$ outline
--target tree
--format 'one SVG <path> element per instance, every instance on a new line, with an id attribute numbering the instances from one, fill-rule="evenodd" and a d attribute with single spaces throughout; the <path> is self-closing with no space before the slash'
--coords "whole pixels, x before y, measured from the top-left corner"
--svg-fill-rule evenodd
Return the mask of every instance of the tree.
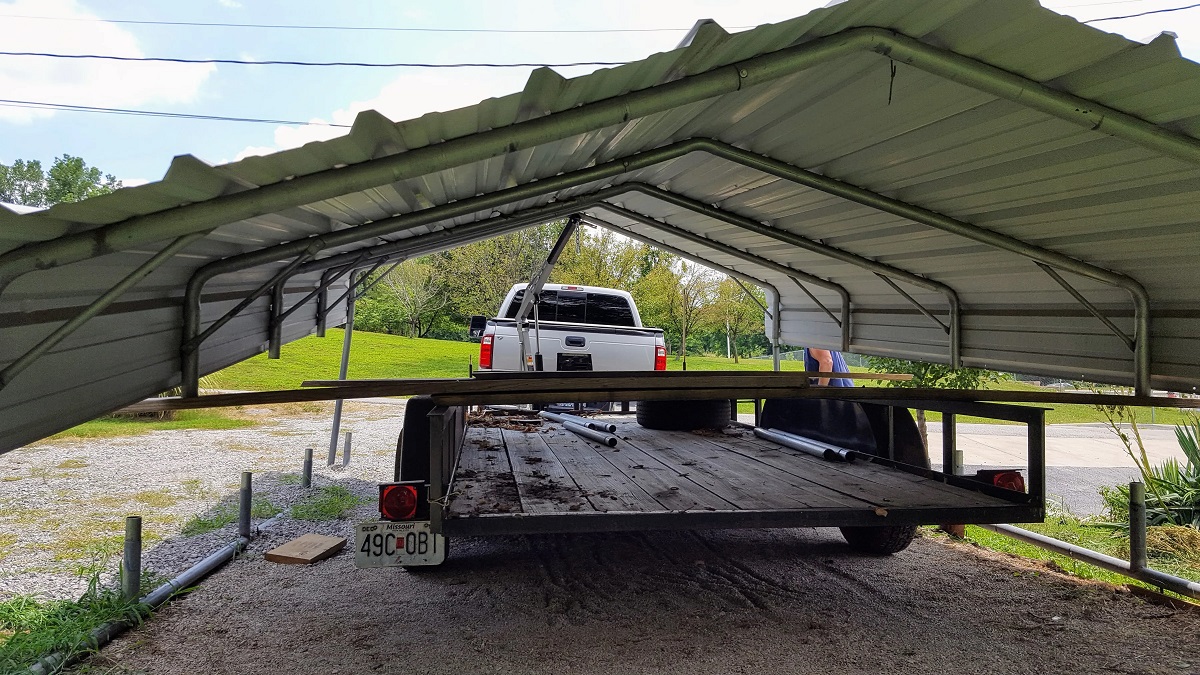
<path id="1" fill-rule="evenodd" d="M 629 290 L 633 288 L 641 277 L 645 266 L 645 250 L 648 246 L 620 236 L 608 229 L 598 228 L 594 231 L 590 228 L 582 226 L 576 230 L 573 242 L 568 243 L 550 277 L 553 282 L 596 286 Z"/>
<path id="2" fill-rule="evenodd" d="M 395 299 L 401 311 L 409 337 L 425 337 L 433 326 L 449 300 L 446 290 L 431 265 L 421 260 L 408 260 L 396 266 L 381 282 Z"/>
<path id="3" fill-rule="evenodd" d="M 431 263 L 439 280 L 451 298 L 450 308 L 462 319 L 475 314 L 493 315 L 514 283 L 529 282 L 533 273 L 545 260 L 553 243 L 562 229 L 562 224 L 551 224 L 489 239 L 462 246 L 431 256 Z"/>
<path id="4" fill-rule="evenodd" d="M 764 326 L 764 313 L 762 307 L 732 278 L 726 277 L 716 285 L 713 303 L 709 309 L 712 324 L 718 331 L 724 328 L 727 344 L 731 346 L 731 354 L 734 363 L 739 363 L 738 337 L 754 331 L 762 331 Z"/>
<path id="5" fill-rule="evenodd" d="M 72 202 L 112 192 L 123 186 L 113 175 L 104 173 L 96 167 L 90 167 L 80 158 L 65 154 L 55 159 L 48 172 L 43 170 L 39 160 L 15 160 L 11 166 L 0 164 L 0 201 L 35 207 L 46 207 L 61 203 Z"/>
<path id="6" fill-rule="evenodd" d="M 888 381 L 885 386 L 908 388 L 931 388 L 978 389 L 986 384 L 998 382 L 1009 379 L 1009 375 L 984 369 L 972 368 L 953 368 L 949 365 L 910 361 L 894 358 L 868 356 L 867 361 L 871 372 L 910 374 L 914 377 L 909 381 Z M 916 419 L 923 444 L 928 448 L 925 410 L 916 410 Z"/>
<path id="7" fill-rule="evenodd" d="M 679 337 L 679 355 L 686 365 L 687 343 L 689 334 L 704 325 L 708 307 L 715 298 L 717 282 L 716 274 L 710 269 L 676 259 L 674 264 L 655 266 L 636 288 L 634 294 L 645 323 L 656 323 Z"/>

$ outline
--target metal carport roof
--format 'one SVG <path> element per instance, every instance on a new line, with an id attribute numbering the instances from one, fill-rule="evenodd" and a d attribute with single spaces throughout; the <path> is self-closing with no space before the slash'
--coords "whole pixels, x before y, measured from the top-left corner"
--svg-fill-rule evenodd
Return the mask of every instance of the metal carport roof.
<path id="1" fill-rule="evenodd" d="M 1189 277 L 1200 248 L 1195 206 L 1200 189 L 1200 65 L 1180 57 L 1172 35 L 1142 45 L 1062 17 L 1028 0 L 853 0 L 731 36 L 714 23 L 701 26 L 687 47 L 567 81 L 547 68 L 533 72 L 524 92 L 396 124 L 373 112 L 361 113 L 348 136 L 212 168 L 190 156 L 176 158 L 163 181 L 24 215 L 0 212 L 0 450 L 6 450 L 175 385 L 267 349 L 277 323 L 276 345 L 311 333 L 317 326 L 316 296 L 281 321 L 271 319 L 311 294 L 323 275 L 496 235 L 576 212 L 763 283 L 780 304 L 779 338 L 782 342 L 1115 383 L 1184 390 L 1200 383 L 1200 352 L 1191 338 L 1200 326 L 1200 291 Z M 128 280 L 133 288 L 20 372 L 11 364 L 170 243 L 174 246 Z M 269 290 L 201 343 L 194 338 L 259 286 Z"/>

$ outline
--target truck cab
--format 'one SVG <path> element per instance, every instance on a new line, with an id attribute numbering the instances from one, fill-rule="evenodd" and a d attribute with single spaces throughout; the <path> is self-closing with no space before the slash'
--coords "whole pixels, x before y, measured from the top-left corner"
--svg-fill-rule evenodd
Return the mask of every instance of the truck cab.
<path id="1" fill-rule="evenodd" d="M 516 317 L 524 297 L 527 284 L 515 284 L 507 294 L 496 317 L 487 320 L 481 334 L 479 369 L 485 371 L 516 371 L 536 369 L 536 356 L 540 353 L 542 370 L 549 372 L 608 371 L 643 371 L 666 370 L 666 350 L 662 329 L 644 327 L 635 302 L 628 292 L 616 289 L 578 285 L 548 284 L 543 287 L 538 301 L 523 325 L 519 326 Z M 523 368 L 520 341 L 520 330 L 529 330 L 530 350 Z"/>

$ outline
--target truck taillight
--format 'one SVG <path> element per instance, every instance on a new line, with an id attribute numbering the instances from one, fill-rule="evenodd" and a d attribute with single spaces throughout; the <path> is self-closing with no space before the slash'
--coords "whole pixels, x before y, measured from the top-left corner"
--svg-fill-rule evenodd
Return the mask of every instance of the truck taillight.
<path id="1" fill-rule="evenodd" d="M 657 345 L 655 348 L 655 353 L 654 370 L 659 371 L 666 371 L 666 348 L 662 345 Z"/>
<path id="2" fill-rule="evenodd" d="M 486 334 L 482 336 L 480 344 L 479 367 L 483 369 L 491 369 L 493 358 L 493 345 L 494 335 Z"/>
<path id="3" fill-rule="evenodd" d="M 413 519 L 417 514 L 419 503 L 419 495 L 417 486 L 410 484 L 389 484 L 380 486 L 379 509 L 382 518 L 389 520 L 395 520 L 400 521 Z"/>

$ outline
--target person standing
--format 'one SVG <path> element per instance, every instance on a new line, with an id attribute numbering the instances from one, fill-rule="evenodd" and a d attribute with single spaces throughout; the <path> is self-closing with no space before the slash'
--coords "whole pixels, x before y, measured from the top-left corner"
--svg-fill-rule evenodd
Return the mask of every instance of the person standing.
<path id="1" fill-rule="evenodd" d="M 810 371 L 848 373 L 848 367 L 839 351 L 814 348 L 805 348 L 804 353 L 805 370 Z M 813 378 L 810 383 L 824 386 L 853 387 L 853 381 L 848 378 Z"/>

